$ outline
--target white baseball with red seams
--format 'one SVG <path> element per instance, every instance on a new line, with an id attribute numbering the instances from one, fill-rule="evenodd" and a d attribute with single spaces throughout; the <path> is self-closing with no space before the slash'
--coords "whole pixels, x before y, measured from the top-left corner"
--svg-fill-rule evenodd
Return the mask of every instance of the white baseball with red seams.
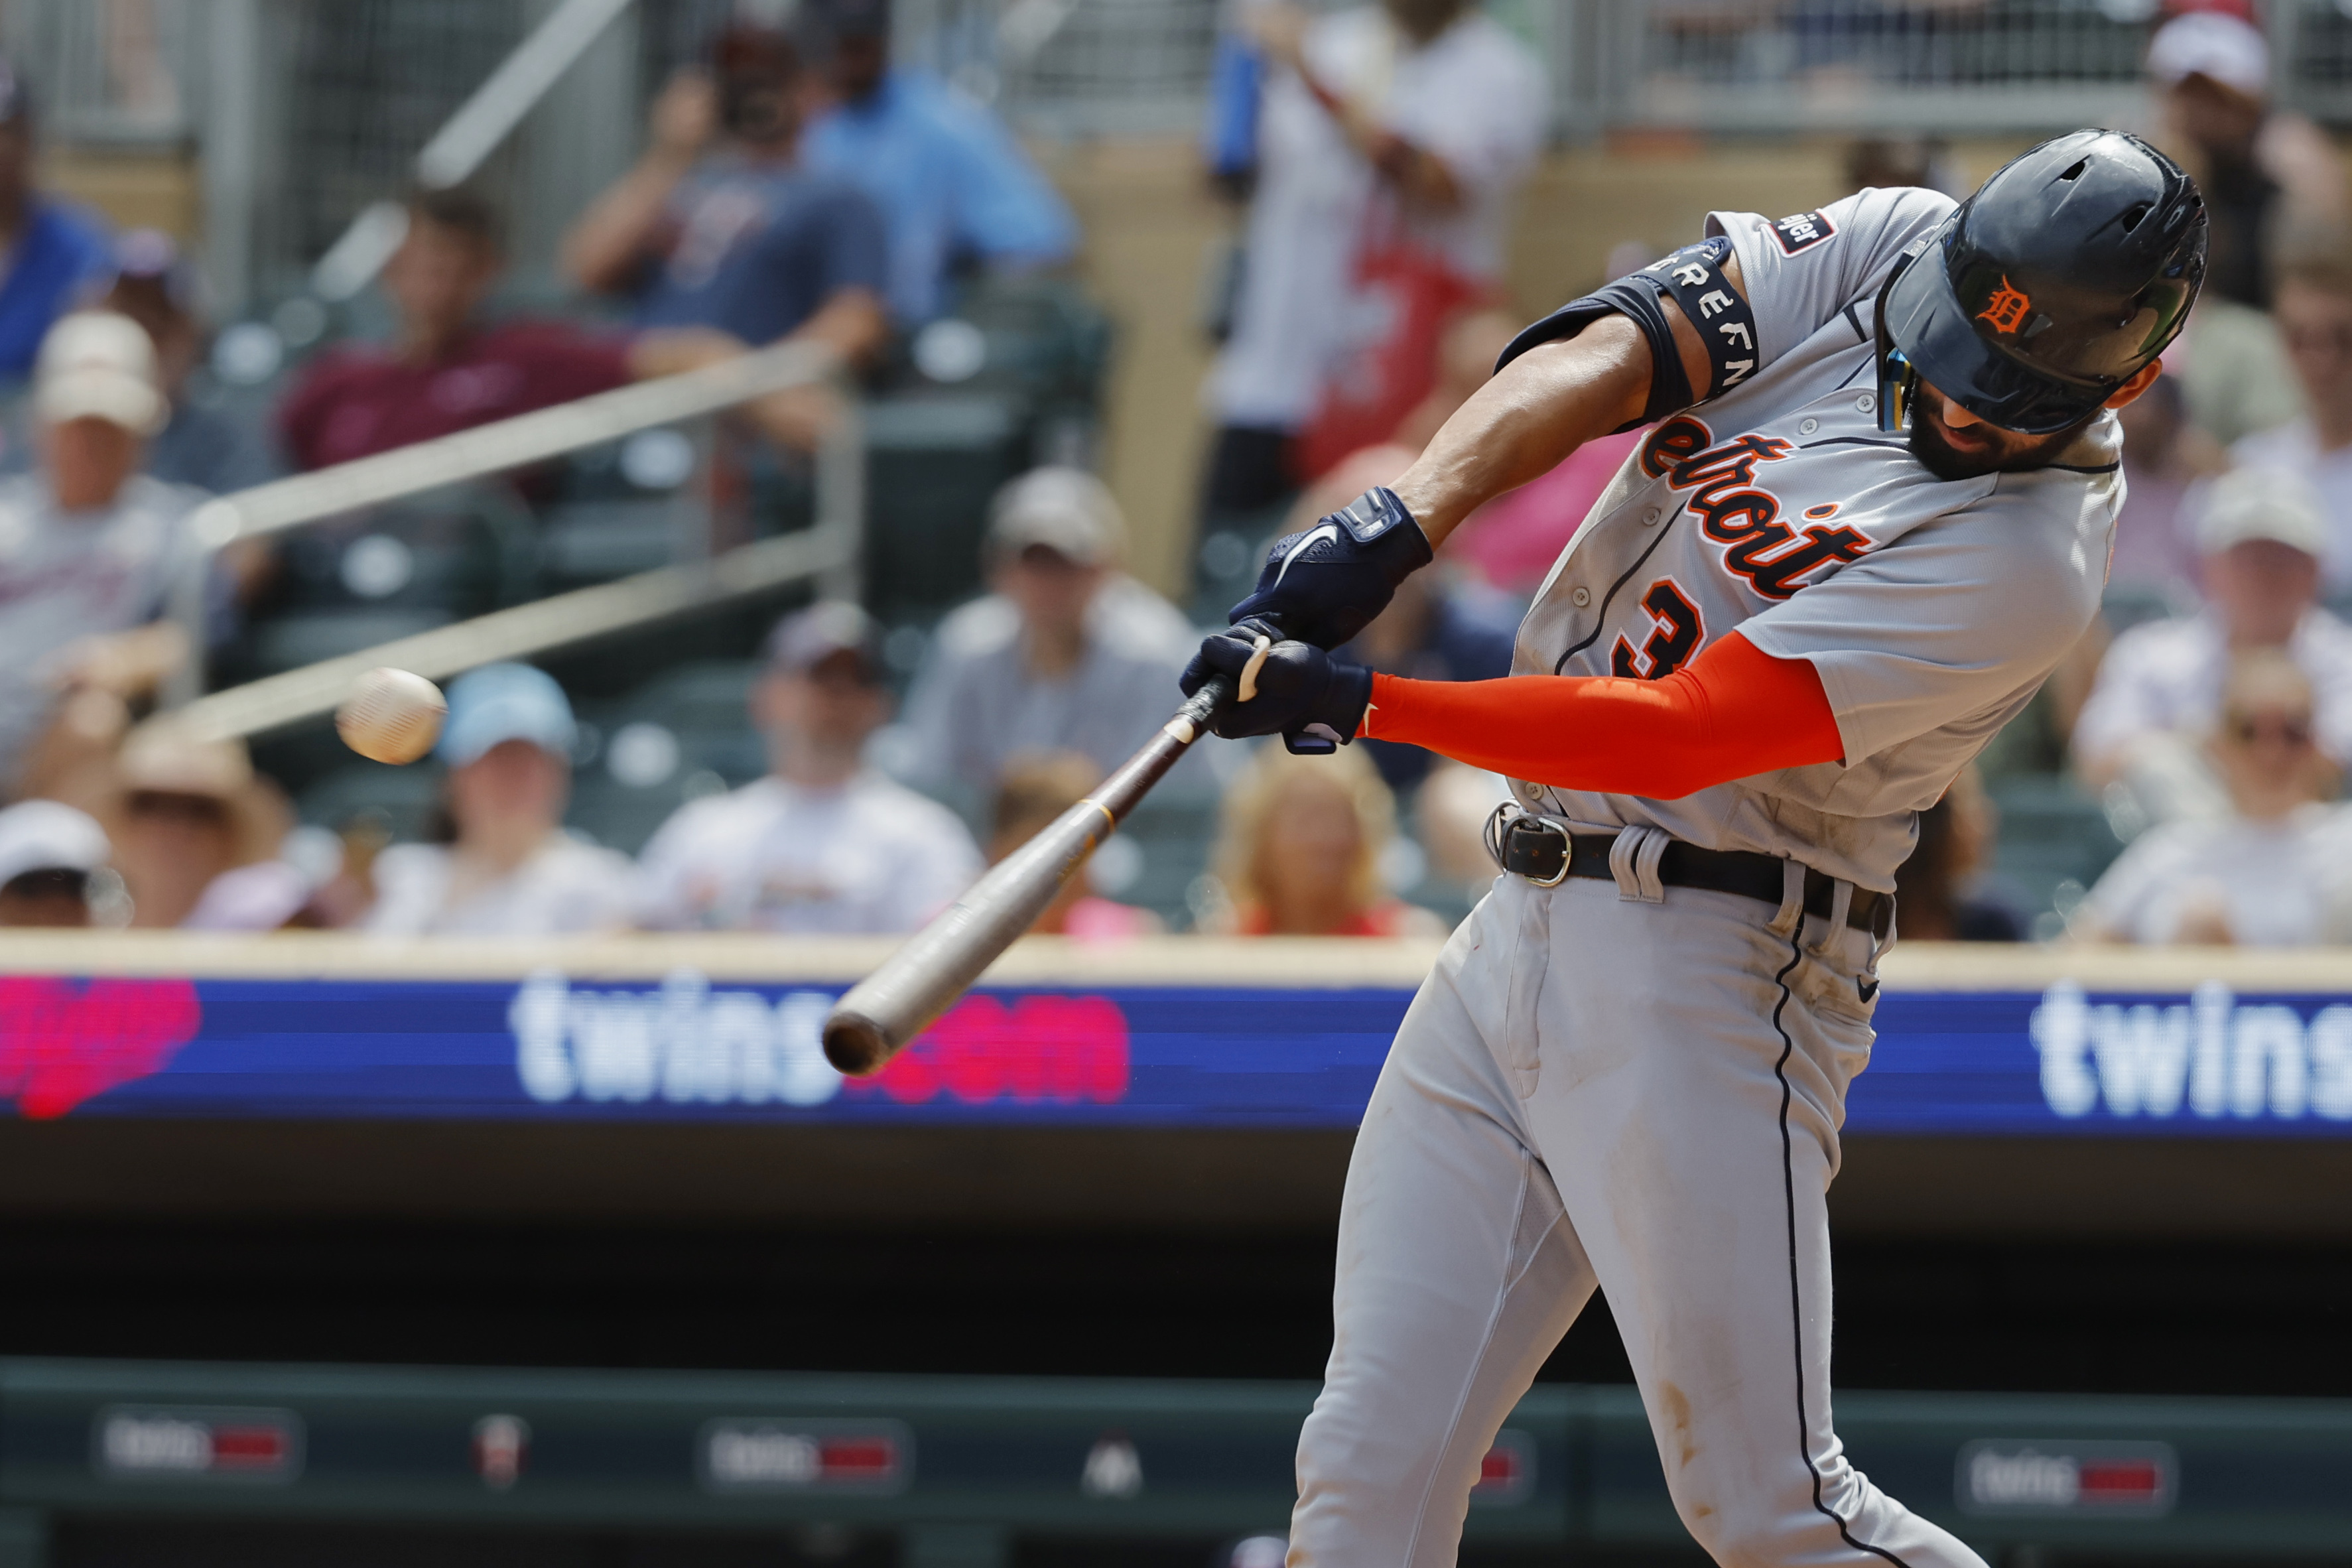
<path id="1" fill-rule="evenodd" d="M 1836 1170 L 1847 1083 L 1868 1062 L 1883 937 L 1845 922 L 1855 889 L 1889 890 L 1924 809 L 2036 689 L 2095 615 L 2121 491 L 2117 420 L 2099 414 L 2047 468 L 1943 480 L 1876 425 L 1874 304 L 1892 265 L 1953 208 L 1935 192 L 1869 190 L 1798 219 L 1713 214 L 1739 259 L 1761 367 L 1715 399 L 1662 422 L 1622 468 L 1551 574 L 1519 632 L 1514 674 L 1664 676 L 1733 629 L 1768 656 L 1813 664 L 1844 742 L 1844 760 L 1739 779 L 1668 801 L 1514 783 L 1522 807 L 1572 829 L 1780 857 L 1781 901 L 1661 883 L 1642 853 L 1612 855 L 1615 881 L 1571 878 L 1550 889 L 1507 875 L 1457 932 L 1404 1021 L 1364 1118 L 1343 1202 L 1328 1383 L 1301 1436 L 1291 1568 L 1432 1568 L 1454 1562 L 1469 1493 L 1501 1423 L 1596 1289 L 1606 1292 L 1643 1398 L 1677 1512 L 1719 1563 L 1984 1568 L 1968 1546 L 1875 1489 L 1846 1458 L 1831 1424 L 1828 1186 Z M 1834 879 L 1830 919 L 1802 912 L 1807 868 Z"/>
<path id="2" fill-rule="evenodd" d="M 351 749 L 368 759 L 394 765 L 415 762 L 433 747 L 447 711 L 446 700 L 435 684 L 408 671 L 381 666 L 362 675 L 336 713 L 337 732 Z"/>

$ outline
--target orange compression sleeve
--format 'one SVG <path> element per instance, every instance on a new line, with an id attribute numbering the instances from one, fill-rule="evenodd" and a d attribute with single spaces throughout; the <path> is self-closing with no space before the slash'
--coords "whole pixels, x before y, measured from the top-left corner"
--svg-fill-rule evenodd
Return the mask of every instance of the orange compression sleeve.
<path id="1" fill-rule="evenodd" d="M 1376 674 L 1361 735 L 1418 745 L 1503 775 L 1561 787 L 1671 799 L 1718 784 L 1774 770 L 1840 760 L 1843 747 L 1832 709 L 1811 661 L 1768 657 L 1735 631 L 1706 649 L 1689 666 L 1662 679 L 1531 676 L 1452 684 Z"/>

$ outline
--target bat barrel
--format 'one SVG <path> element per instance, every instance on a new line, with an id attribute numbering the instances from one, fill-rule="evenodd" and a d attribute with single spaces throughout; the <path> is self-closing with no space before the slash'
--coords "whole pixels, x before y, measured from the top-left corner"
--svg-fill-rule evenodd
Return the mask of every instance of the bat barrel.
<path id="1" fill-rule="evenodd" d="M 823 1029 L 824 1047 L 828 1058 L 837 1069 L 851 1076 L 865 1076 L 880 1069 L 896 1051 L 885 1025 L 849 1005 L 847 996 L 828 1016 Z"/>
<path id="2" fill-rule="evenodd" d="M 1026 931 L 1092 852 L 1186 751 L 1232 691 L 1221 677 L 1204 685 L 1167 726 L 1088 798 L 1076 805 L 996 867 L 843 997 L 826 1019 L 822 1037 L 828 1060 L 840 1071 L 856 1077 L 874 1073 L 950 1005 L 1008 946 Z"/>

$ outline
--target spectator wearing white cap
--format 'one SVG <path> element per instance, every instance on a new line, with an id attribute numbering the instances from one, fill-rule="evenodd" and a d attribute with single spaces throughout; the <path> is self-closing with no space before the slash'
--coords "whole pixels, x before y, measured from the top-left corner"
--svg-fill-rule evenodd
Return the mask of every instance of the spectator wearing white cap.
<path id="1" fill-rule="evenodd" d="M 2270 303 L 2270 259 L 2278 239 L 2341 224 L 2349 208 L 2343 169 L 2326 136 L 2310 120 L 2271 104 L 2271 54 L 2262 31 L 2242 18 L 2215 10 L 2197 10 L 2168 20 L 2152 37 L 2147 65 L 2166 122 L 2156 139 L 2183 159 L 2205 199 L 2210 227 L 2206 291 L 2261 308 Z"/>
<path id="2" fill-rule="evenodd" d="M 139 474 L 143 445 L 165 415 L 152 343 L 139 325 L 120 314 L 87 310 L 62 318 L 42 343 L 33 399 L 42 461 L 38 471 L 0 481 L 0 788 L 13 781 L 63 690 L 84 686 L 131 697 L 151 688 L 184 656 L 184 639 L 156 619 L 189 547 L 184 521 L 200 493 Z"/>
<path id="3" fill-rule="evenodd" d="M 2257 648 L 2282 648 L 2304 672 L 2313 688 L 2318 749 L 2339 765 L 2352 757 L 2352 627 L 2315 604 L 2326 534 L 2316 495 L 2300 476 L 2277 468 L 2241 468 L 2212 482 L 2196 524 L 2206 605 L 2195 616 L 2143 624 L 2119 636 L 2106 653 L 2073 733 L 2076 766 L 2095 789 L 2123 780 L 2154 819 L 2218 815 L 2227 807 L 2220 784 L 2198 747 L 2217 721 L 2231 658 Z"/>
<path id="4" fill-rule="evenodd" d="M 1199 635 L 1175 607 L 1119 569 L 1125 523 L 1107 486 L 1084 470 L 1047 466 L 1005 485 L 995 499 L 982 553 L 991 593 L 952 612 L 938 627 L 928 662 L 909 696 L 908 722 L 893 760 L 910 784 L 971 805 L 984 801 L 1014 755 L 1076 751 L 1107 773 L 1126 760 L 1174 710 L 1176 684 Z M 1189 756 L 1170 783 L 1178 791 L 1214 781 Z"/>
<path id="5" fill-rule="evenodd" d="M 2337 245 L 2291 253 L 2279 268 L 2273 318 L 2302 394 L 2305 414 L 2275 428 L 2245 437 L 2232 447 L 2232 457 L 2241 466 L 2283 468 L 2303 475 L 2317 491 L 2327 536 L 2322 553 L 2324 590 L 2331 596 L 2352 593 L 2352 257 Z"/>
<path id="6" fill-rule="evenodd" d="M 687 804 L 658 830 L 640 856 L 639 921 L 653 930 L 751 930 L 808 934 L 881 934 L 913 931 L 960 894 L 982 868 L 978 847 L 954 814 L 866 766 L 866 744 L 890 715 L 877 626 L 855 604 L 827 601 L 783 619 L 767 640 L 765 670 L 751 694 L 751 717 L 768 743 L 771 773 L 741 789 Z"/>
<path id="7" fill-rule="evenodd" d="M 52 800 L 27 800 L 0 811 L 0 928 L 79 928 L 92 924 L 89 895 L 92 877 L 109 864 L 112 848 L 101 826 L 87 814 Z"/>
<path id="8" fill-rule="evenodd" d="M 530 666 L 509 663 L 477 668 L 450 685 L 449 710 L 435 753 L 447 767 L 444 805 L 451 833 L 448 843 L 393 846 L 377 856 L 371 868 L 378 897 L 362 924 L 374 935 L 546 936 L 615 930 L 626 925 L 634 869 L 626 857 L 573 837 L 562 827 L 578 729 L 567 698 L 552 678 Z"/>

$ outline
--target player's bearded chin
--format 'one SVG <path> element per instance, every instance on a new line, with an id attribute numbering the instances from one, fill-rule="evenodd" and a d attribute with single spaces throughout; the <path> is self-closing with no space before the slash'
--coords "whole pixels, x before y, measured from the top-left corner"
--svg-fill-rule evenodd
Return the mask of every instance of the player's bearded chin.
<path id="1" fill-rule="evenodd" d="M 1940 479 L 1961 480 L 1990 473 L 2028 471 L 2050 465 L 2098 414 L 2060 431 L 2044 437 L 2028 437 L 1980 423 L 1958 433 L 1941 420 L 1941 395 L 1921 395 L 1911 411 L 1908 446 L 1912 455 Z"/>

